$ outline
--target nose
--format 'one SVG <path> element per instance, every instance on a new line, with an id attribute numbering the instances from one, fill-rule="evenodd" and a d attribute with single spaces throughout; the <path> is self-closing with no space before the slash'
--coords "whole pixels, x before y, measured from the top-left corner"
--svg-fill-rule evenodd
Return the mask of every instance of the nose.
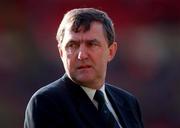
<path id="1" fill-rule="evenodd" d="M 85 45 L 86 44 L 81 44 L 79 48 L 78 54 L 78 58 L 79 60 L 83 60 L 88 58 L 88 50 Z"/>

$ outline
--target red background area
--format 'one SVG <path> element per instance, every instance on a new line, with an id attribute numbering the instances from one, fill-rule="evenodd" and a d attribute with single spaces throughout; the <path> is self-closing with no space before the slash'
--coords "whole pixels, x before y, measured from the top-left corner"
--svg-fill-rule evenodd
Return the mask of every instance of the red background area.
<path id="1" fill-rule="evenodd" d="M 0 83 L 1 87 L 0 92 L 0 127 L 5 128 L 19 128 L 23 126 L 24 114 L 25 109 L 31 95 L 39 88 L 59 78 L 64 73 L 62 64 L 59 57 L 55 35 L 60 22 L 65 12 L 72 8 L 85 7 L 94 7 L 106 11 L 114 22 L 116 33 L 116 39 L 118 43 L 118 51 L 115 59 L 110 64 L 108 70 L 107 81 L 131 92 L 139 99 L 143 113 L 145 128 L 178 128 L 180 125 L 180 85 L 180 35 L 180 2 L 177 0 L 115 0 L 108 1 L 102 0 L 53 0 L 22 0 L 10 1 L 6 0 L 1 2 L 0 7 Z"/>

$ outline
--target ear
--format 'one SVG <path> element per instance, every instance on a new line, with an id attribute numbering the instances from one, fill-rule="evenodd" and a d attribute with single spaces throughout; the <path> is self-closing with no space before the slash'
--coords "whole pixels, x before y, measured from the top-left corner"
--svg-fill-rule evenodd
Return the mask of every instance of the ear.
<path id="1" fill-rule="evenodd" d="M 62 44 L 58 43 L 58 48 L 60 57 L 62 58 L 63 54 L 62 50 L 61 45 Z"/>
<path id="2" fill-rule="evenodd" d="M 116 53 L 117 49 L 117 42 L 113 42 L 109 47 L 109 52 L 108 61 L 110 62 L 114 57 Z"/>

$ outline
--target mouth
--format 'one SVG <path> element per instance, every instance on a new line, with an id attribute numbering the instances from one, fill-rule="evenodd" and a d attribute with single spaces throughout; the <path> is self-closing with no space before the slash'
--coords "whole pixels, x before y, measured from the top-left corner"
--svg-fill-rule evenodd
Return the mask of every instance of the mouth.
<path id="1" fill-rule="evenodd" d="M 92 67 L 93 66 L 87 65 L 83 65 L 81 66 L 80 66 L 76 69 L 88 69 Z"/>

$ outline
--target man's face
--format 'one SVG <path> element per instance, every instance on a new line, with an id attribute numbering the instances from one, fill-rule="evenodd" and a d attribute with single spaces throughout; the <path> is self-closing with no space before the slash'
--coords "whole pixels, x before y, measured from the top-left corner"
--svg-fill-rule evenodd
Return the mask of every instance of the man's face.
<path id="1" fill-rule="evenodd" d="M 107 64 L 114 56 L 116 52 L 117 46 L 118 45 L 114 42 L 111 46 L 108 47 L 108 43 L 103 31 L 103 27 L 101 23 L 97 22 L 92 22 L 91 25 L 90 30 L 85 32 L 81 31 L 77 33 L 71 31 L 71 26 L 67 24 L 67 25 L 62 43 L 58 45 L 59 50 L 62 61 L 66 72 L 69 77 L 75 82 L 83 86 L 96 89 L 100 88 L 104 83 L 106 74 Z"/>

